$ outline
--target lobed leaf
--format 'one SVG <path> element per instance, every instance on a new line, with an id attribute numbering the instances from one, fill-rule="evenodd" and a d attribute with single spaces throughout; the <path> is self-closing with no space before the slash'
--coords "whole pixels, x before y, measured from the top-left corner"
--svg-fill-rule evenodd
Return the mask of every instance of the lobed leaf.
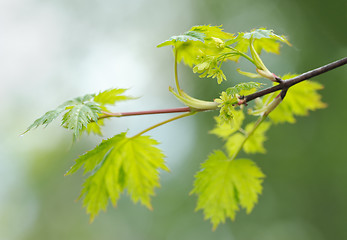
<path id="1" fill-rule="evenodd" d="M 274 30 L 269 30 L 264 28 L 260 28 L 258 29 L 253 29 L 252 31 L 244 33 L 240 33 L 238 37 L 240 39 L 238 43 L 239 44 L 244 48 L 245 48 L 246 44 L 248 49 L 248 47 L 251 39 L 254 39 L 254 46 L 257 52 L 260 54 L 262 50 L 264 50 L 271 53 L 279 54 L 280 43 L 279 42 L 285 43 L 290 46 L 292 46 L 291 45 L 285 36 L 281 35 L 277 35 L 272 31 Z"/>
<path id="2" fill-rule="evenodd" d="M 287 40 L 285 36 L 281 35 L 283 36 L 276 35 L 273 30 L 269 30 L 265 28 L 261 28 L 257 29 L 254 29 L 250 32 L 244 33 L 242 36 L 242 38 L 249 39 L 253 38 L 254 39 L 264 39 L 264 38 L 276 40 L 280 41 L 289 45 L 290 45 L 289 41 Z"/>
<path id="3" fill-rule="evenodd" d="M 223 53 L 231 52 L 225 48 L 225 40 L 234 38 L 233 34 L 228 33 L 224 32 L 220 27 L 207 25 L 202 26 L 194 26 L 188 31 L 183 34 L 177 36 L 173 36 L 167 40 L 157 46 L 158 47 L 168 46 L 170 45 L 174 47 L 174 50 L 177 54 L 177 62 L 181 62 L 183 60 L 185 64 L 191 67 L 202 63 L 206 61 L 209 62 L 210 71 L 207 72 L 205 76 L 209 74 L 209 77 L 217 77 L 220 82 L 223 76 L 220 72 L 220 68 L 218 68 L 214 62 L 211 66 L 211 62 L 217 61 L 214 58 Z M 195 68 L 195 73 L 197 70 Z"/>
<path id="4" fill-rule="evenodd" d="M 34 121 L 28 128 L 25 133 L 29 131 L 42 125 L 46 126 L 49 124 L 61 114 L 64 113 L 61 125 L 65 127 L 70 130 L 73 130 L 73 134 L 74 140 L 78 138 L 84 130 L 89 133 L 94 133 L 98 135 L 102 135 L 100 126 L 104 126 L 103 121 L 98 122 L 98 118 L 102 111 L 108 111 L 105 105 L 112 105 L 119 101 L 129 100 L 134 98 L 122 94 L 128 89 L 119 89 L 115 88 L 106 90 L 97 94 L 87 94 L 83 96 L 77 97 L 71 100 L 66 101 L 55 109 L 47 112 L 42 116 Z"/>
<path id="5" fill-rule="evenodd" d="M 213 153 L 209 157 L 201 166 L 201 171 L 196 174 L 195 178 L 194 187 L 190 194 L 196 194 L 198 197 L 198 201 L 196 210 L 203 210 L 206 219 L 210 219 L 214 230 L 215 230 L 220 223 L 224 223 L 227 217 L 234 220 L 236 213 L 240 207 L 245 208 L 247 213 L 249 214 L 258 200 L 258 196 L 262 190 L 261 182 L 265 176 L 252 160 L 244 159 L 236 159 L 232 161 L 221 151 L 218 150 Z"/>
<path id="6" fill-rule="evenodd" d="M 151 210 L 150 197 L 154 195 L 154 188 L 160 186 L 159 181 L 159 169 L 169 171 L 164 162 L 164 154 L 155 146 L 159 143 L 147 136 L 141 136 L 134 138 L 130 138 L 126 137 L 126 133 L 121 133 L 103 142 L 93 150 L 90 151 L 78 158 L 75 163 L 66 175 L 74 173 L 84 165 L 84 173 L 91 173 L 83 185 L 83 189 L 81 194 L 84 198 L 83 204 L 90 216 L 91 222 L 100 210 L 105 210 L 108 204 L 109 198 L 115 207 L 121 194 L 126 188 L 134 203 L 139 202 Z"/>
<path id="7" fill-rule="evenodd" d="M 25 133 L 29 131 L 42 125 L 45 125 L 45 127 L 58 117 L 59 115 L 69 108 L 77 104 L 83 103 L 84 101 L 88 101 L 92 99 L 94 96 L 94 94 L 86 94 L 86 95 L 69 100 L 60 105 L 55 109 L 47 112 L 42 116 L 34 121 L 34 123 L 29 126 Z"/>

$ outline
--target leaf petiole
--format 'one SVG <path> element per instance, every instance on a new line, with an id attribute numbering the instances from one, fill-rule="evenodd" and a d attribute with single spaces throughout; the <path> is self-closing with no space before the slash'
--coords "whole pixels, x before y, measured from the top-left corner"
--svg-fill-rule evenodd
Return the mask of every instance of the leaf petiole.
<path id="1" fill-rule="evenodd" d="M 262 122 L 266 119 L 267 115 L 263 115 L 261 116 L 260 116 L 256 123 L 254 125 L 251 131 L 247 133 L 246 132 L 246 136 L 233 155 L 230 160 L 233 161 L 242 149 L 244 145 L 249 138 L 249 136 L 250 138 Z"/>
<path id="2" fill-rule="evenodd" d="M 147 132 L 153 129 L 165 124 L 182 118 L 193 115 L 198 112 L 187 112 L 189 113 L 185 113 L 169 119 L 154 125 L 148 128 L 133 136 L 132 138 L 135 138 L 142 135 Z"/>
<path id="3" fill-rule="evenodd" d="M 230 46 L 226 46 L 226 48 L 228 48 L 236 52 L 240 55 L 247 59 L 248 60 L 253 64 L 255 65 L 255 63 L 253 59 L 246 54 L 240 51 L 235 48 Z"/>
<path id="4" fill-rule="evenodd" d="M 183 91 L 181 90 L 180 94 L 178 94 L 174 91 L 172 87 L 171 88 L 170 86 L 169 91 L 174 94 L 177 99 L 178 99 L 183 103 L 194 110 L 202 111 L 209 110 L 214 110 L 218 108 L 218 103 L 209 101 L 206 101 L 194 98 L 190 96 Z"/>
<path id="5" fill-rule="evenodd" d="M 178 68 L 177 57 L 177 53 L 178 55 L 176 47 L 174 48 L 175 56 L 174 70 L 175 74 L 175 82 L 177 90 L 179 94 L 180 96 L 181 94 L 181 89 L 179 85 L 178 76 Z"/>

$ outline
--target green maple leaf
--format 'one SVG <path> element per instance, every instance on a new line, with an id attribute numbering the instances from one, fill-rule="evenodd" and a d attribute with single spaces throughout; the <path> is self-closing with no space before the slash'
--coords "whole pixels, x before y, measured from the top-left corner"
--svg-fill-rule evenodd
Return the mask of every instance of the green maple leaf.
<path id="1" fill-rule="evenodd" d="M 220 223 L 224 223 L 227 217 L 234 220 L 236 213 L 242 206 L 249 214 L 258 200 L 258 196 L 262 191 L 261 181 L 265 176 L 252 160 L 244 159 L 236 159 L 232 161 L 221 151 L 215 151 L 201 166 L 201 171 L 196 174 L 195 178 L 194 187 L 190 194 L 196 194 L 198 197 L 198 201 L 196 210 L 203 210 L 206 219 L 210 219 L 214 230 L 215 230 Z"/>
<path id="2" fill-rule="evenodd" d="M 279 42 L 285 43 L 290 46 L 292 46 L 291 45 L 285 36 L 281 35 L 281 36 L 274 33 L 273 30 L 269 30 L 264 28 L 258 28 L 260 29 L 255 29 L 250 32 L 242 34 L 242 38 L 246 40 L 246 41 L 252 38 L 254 39 L 254 47 L 258 53 L 260 53 L 262 49 L 263 49 L 268 52 L 279 54 L 280 45 Z"/>
<path id="3" fill-rule="evenodd" d="M 58 117 L 58 116 L 68 108 L 73 106 L 77 104 L 83 103 L 84 101 L 88 101 L 94 97 L 94 95 L 92 94 L 88 94 L 83 96 L 75 98 L 76 99 L 69 100 L 60 105 L 55 109 L 47 112 L 42 116 L 34 121 L 34 123 L 30 125 L 26 131 L 27 132 L 42 125 L 45 125 L 45 127 Z"/>
<path id="4" fill-rule="evenodd" d="M 134 203 L 139 202 L 152 210 L 150 199 L 154 194 L 154 188 L 160 186 L 159 181 L 159 169 L 169 171 L 164 162 L 164 154 L 155 146 L 159 143 L 147 136 L 139 136 L 135 138 L 130 138 L 126 137 L 126 133 L 121 133 L 107 140 L 105 140 L 93 150 L 90 151 L 78 158 L 75 163 L 66 175 L 72 174 L 84 165 L 84 173 L 91 173 L 83 185 L 81 196 L 84 196 L 83 204 L 90 216 L 91 222 L 100 210 L 106 210 L 109 199 L 115 207 L 121 193 L 126 189 L 131 198 Z"/>
<path id="5" fill-rule="evenodd" d="M 104 126 L 103 121 L 98 121 L 98 117 L 101 115 L 101 111 L 109 111 L 104 105 L 113 105 L 117 102 L 122 101 L 129 100 L 134 98 L 127 96 L 123 94 L 127 89 L 120 89 L 114 88 L 101 92 L 97 94 L 87 94 L 83 96 L 74 98 L 74 99 L 65 102 L 59 106 L 55 109 L 47 112 L 42 116 L 34 121 L 34 123 L 29 126 L 25 133 L 29 131 L 42 125 L 46 127 L 49 124 L 61 114 L 64 113 L 61 125 L 70 130 L 73 130 L 73 134 L 74 140 L 78 138 L 82 133 L 82 132 L 87 130 L 88 134 L 92 132 L 99 135 L 102 135 L 100 126 Z"/>
<path id="6" fill-rule="evenodd" d="M 168 46 L 170 45 L 174 46 L 174 47 L 173 51 L 177 53 L 177 61 L 178 63 L 182 61 L 189 66 L 192 67 L 193 64 L 198 64 L 199 62 L 199 58 L 204 55 L 203 51 L 200 49 L 204 49 L 204 42 L 205 34 L 196 32 L 191 32 L 189 31 L 181 35 L 175 36 L 170 37 L 170 38 L 157 46 L 158 47 Z"/>
<path id="7" fill-rule="evenodd" d="M 66 111 L 63 117 L 62 123 L 65 127 L 74 131 L 74 139 L 80 135 L 82 129 L 87 126 L 89 122 L 93 121 L 97 122 L 98 113 L 100 113 L 101 109 L 97 104 L 92 101 L 95 95 L 93 94 L 86 94 L 86 95 L 79 97 L 73 99 L 65 102 L 59 106 L 55 109 L 47 112 L 42 116 L 34 121 L 34 123 L 30 125 L 26 131 L 27 132 L 42 125 L 46 126 L 59 116 L 61 114 Z"/>
<path id="8" fill-rule="evenodd" d="M 250 39 L 254 39 L 254 47 L 259 54 L 261 53 L 261 49 L 271 53 L 279 54 L 280 44 L 280 42 L 285 43 L 290 46 L 292 46 L 291 45 L 285 36 L 281 35 L 281 36 L 274 33 L 273 30 L 269 30 L 264 28 L 258 28 L 260 29 L 255 29 L 249 32 L 244 33 L 240 33 L 238 37 L 240 39 L 238 44 L 240 44 L 240 47 L 244 49 L 246 47 L 245 46 L 249 47 Z M 238 47 L 237 45 L 236 48 Z"/>
<path id="9" fill-rule="evenodd" d="M 232 34 L 224 32 L 220 27 L 207 25 L 201 26 L 194 26 L 188 31 L 183 34 L 171 37 L 157 46 L 158 47 L 168 46 L 171 45 L 177 53 L 177 62 L 181 62 L 183 60 L 185 64 L 191 67 L 194 65 L 197 65 L 201 63 L 205 60 L 207 56 L 216 56 L 224 52 L 229 52 L 224 49 L 224 42 L 228 39 L 235 38 Z M 207 74 L 211 77 L 219 77 L 220 82 L 223 76 L 219 69 L 212 64 L 211 69 Z"/>
<path id="10" fill-rule="evenodd" d="M 266 38 L 280 41 L 290 45 L 290 44 L 286 38 L 286 37 L 282 35 L 283 36 L 276 35 L 273 30 L 269 30 L 265 28 L 261 28 L 257 29 L 254 29 L 250 32 L 244 33 L 242 36 L 243 38 L 248 39 L 252 38 L 257 39 L 262 39 Z"/>

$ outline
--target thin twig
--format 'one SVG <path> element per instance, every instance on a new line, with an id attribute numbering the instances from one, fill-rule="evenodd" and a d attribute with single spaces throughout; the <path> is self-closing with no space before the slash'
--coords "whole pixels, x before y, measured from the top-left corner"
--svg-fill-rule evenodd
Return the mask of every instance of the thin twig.
<path id="1" fill-rule="evenodd" d="M 191 112 L 191 108 L 189 107 L 182 107 L 178 108 L 164 109 L 155 110 L 141 111 L 127 112 L 115 113 L 107 112 L 103 112 L 102 111 L 103 115 L 99 116 L 99 119 L 113 117 L 120 117 L 131 116 L 144 115 L 157 114 L 172 113 L 187 112 Z"/>
<path id="2" fill-rule="evenodd" d="M 344 65 L 347 64 L 347 57 L 344 58 L 315 69 L 307 72 L 295 77 L 288 80 L 283 81 L 283 83 L 257 92 L 256 93 L 245 96 L 245 102 L 248 102 L 253 100 L 257 98 L 279 90 L 287 89 L 294 85 L 303 81 L 319 75 Z"/>

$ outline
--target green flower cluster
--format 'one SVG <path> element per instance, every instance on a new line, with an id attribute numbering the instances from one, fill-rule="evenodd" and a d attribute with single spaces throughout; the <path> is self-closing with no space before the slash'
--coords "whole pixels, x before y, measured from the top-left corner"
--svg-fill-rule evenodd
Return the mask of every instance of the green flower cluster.
<path id="1" fill-rule="evenodd" d="M 220 98 L 214 100 L 219 104 L 218 106 L 220 109 L 220 114 L 219 116 L 223 123 L 224 122 L 230 124 L 234 121 L 233 120 L 235 112 L 234 104 L 236 104 L 238 100 L 237 96 L 228 94 L 226 92 L 222 92 Z"/>

